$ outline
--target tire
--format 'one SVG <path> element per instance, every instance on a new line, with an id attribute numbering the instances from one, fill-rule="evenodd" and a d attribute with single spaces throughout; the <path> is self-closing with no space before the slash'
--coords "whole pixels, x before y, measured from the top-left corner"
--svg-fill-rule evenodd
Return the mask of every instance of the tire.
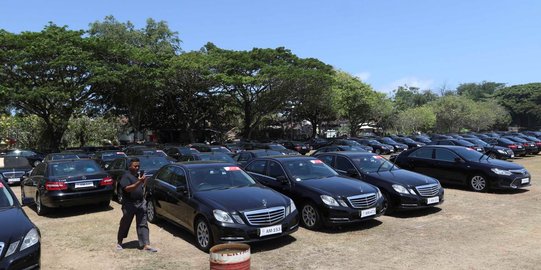
<path id="1" fill-rule="evenodd" d="M 380 153 L 381 155 L 381 150 L 380 149 L 376 149 L 375 148 L 374 153 L 379 155 Z"/>
<path id="2" fill-rule="evenodd" d="M 201 250 L 207 253 L 212 246 L 213 244 L 213 237 L 211 229 L 208 223 L 205 219 L 200 217 L 196 220 L 195 225 L 195 240 L 197 247 Z"/>
<path id="3" fill-rule="evenodd" d="M 117 185 L 116 192 L 117 190 L 117 202 L 120 204 L 122 204 L 123 200 L 123 194 L 122 189 L 120 185 Z"/>
<path id="4" fill-rule="evenodd" d="M 308 229 L 315 230 L 321 227 L 322 220 L 321 219 L 321 215 L 319 211 L 316 206 L 315 206 L 311 203 L 307 203 L 302 206 L 301 211 L 301 221 L 304 226 Z"/>
<path id="5" fill-rule="evenodd" d="M 36 212 L 39 216 L 43 216 L 47 214 L 48 213 L 50 209 L 44 205 L 42 203 L 41 196 L 39 192 L 37 193 L 36 194 Z"/>
<path id="6" fill-rule="evenodd" d="M 386 192 L 382 192 L 382 194 L 385 200 L 384 204 L 385 210 L 384 214 L 391 214 L 395 212 L 395 206 L 390 199 L 390 194 L 389 196 Z"/>
<path id="7" fill-rule="evenodd" d="M 468 182 L 469 186 L 473 191 L 480 192 L 485 192 L 488 190 L 489 186 L 488 180 L 486 176 L 482 174 L 475 174 L 470 177 Z"/>
<path id="8" fill-rule="evenodd" d="M 148 198 L 150 199 L 147 202 L 147 220 L 151 223 L 157 223 L 159 219 L 156 212 L 155 204 L 152 198 Z"/>

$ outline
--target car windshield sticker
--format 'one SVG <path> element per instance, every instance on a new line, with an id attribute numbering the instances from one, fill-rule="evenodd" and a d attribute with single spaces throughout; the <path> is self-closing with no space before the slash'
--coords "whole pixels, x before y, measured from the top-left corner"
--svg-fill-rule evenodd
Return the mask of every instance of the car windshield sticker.
<path id="1" fill-rule="evenodd" d="M 0 181 L 0 188 L 4 188 L 3 182 L 2 184 Z"/>
<path id="2" fill-rule="evenodd" d="M 317 160 L 310 160 L 311 163 L 316 164 L 320 164 L 324 163 L 320 160 L 316 159 Z"/>
<path id="3" fill-rule="evenodd" d="M 223 168 L 227 171 L 240 171 L 241 169 L 237 166 L 232 166 L 230 167 L 225 167 Z"/>
<path id="4" fill-rule="evenodd" d="M 465 148 L 470 151 L 474 151 L 474 149 L 469 148 Z"/>
<path id="5" fill-rule="evenodd" d="M 383 157 L 378 155 L 373 157 L 376 159 L 382 159 Z"/>

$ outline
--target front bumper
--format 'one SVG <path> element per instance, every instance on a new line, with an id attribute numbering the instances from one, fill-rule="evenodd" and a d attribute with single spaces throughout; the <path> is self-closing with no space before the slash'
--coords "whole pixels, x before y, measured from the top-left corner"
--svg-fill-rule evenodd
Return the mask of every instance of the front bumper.
<path id="1" fill-rule="evenodd" d="M 442 187 L 438 193 L 438 194 L 429 197 L 414 195 L 400 194 L 396 194 L 390 199 L 394 199 L 393 204 L 398 210 L 419 209 L 433 207 L 442 204 L 444 201 L 444 190 Z M 438 203 L 428 203 L 428 198 L 434 198 L 438 196 Z"/>
<path id="2" fill-rule="evenodd" d="M 86 191 L 82 191 L 70 193 L 59 191 L 52 191 L 46 192 L 42 194 L 42 202 L 45 206 L 54 208 L 63 207 L 67 207 L 83 205 L 88 205 L 95 204 L 111 200 L 112 198 L 113 191 L 112 187 L 107 187 L 109 188 L 98 190 Z"/>
<path id="3" fill-rule="evenodd" d="M 246 224 L 230 223 L 224 223 L 213 220 L 210 224 L 215 242 L 218 243 L 237 242 L 244 243 L 268 240 L 291 234 L 292 233 L 298 230 L 299 224 L 299 215 L 297 210 L 287 216 L 279 223 L 267 226 L 255 226 Z M 282 225 L 282 233 L 266 235 L 261 237 L 259 236 L 260 228 L 268 227 L 278 225 Z"/>
<path id="4" fill-rule="evenodd" d="M 369 208 L 365 208 L 361 209 L 359 208 L 328 206 L 326 205 L 320 209 L 322 216 L 323 223 L 327 226 L 329 226 L 359 222 L 376 218 L 384 214 L 386 208 L 384 204 L 384 200 L 382 196 L 376 201 L 375 205 Z M 361 216 L 362 211 L 372 208 L 376 208 L 376 213 L 373 215 L 362 217 Z"/>
<path id="5" fill-rule="evenodd" d="M 29 247 L 22 251 L 19 251 L 19 246 L 16 252 L 7 257 L 2 257 L 5 253 L 5 250 L 0 256 L 0 269 L 40 269 L 41 242 L 38 243 L 30 247 Z M 3 248 L 7 250 L 7 247 Z"/>
<path id="6" fill-rule="evenodd" d="M 495 179 L 492 183 L 491 187 L 495 189 L 517 189 L 526 187 L 531 186 L 531 175 L 529 174 L 514 174 L 510 176 L 507 176 L 497 175 L 493 178 Z"/>

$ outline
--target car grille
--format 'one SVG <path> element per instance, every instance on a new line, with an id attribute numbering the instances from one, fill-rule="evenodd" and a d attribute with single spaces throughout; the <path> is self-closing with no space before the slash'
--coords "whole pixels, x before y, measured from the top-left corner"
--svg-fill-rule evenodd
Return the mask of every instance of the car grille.
<path id="1" fill-rule="evenodd" d="M 252 211 L 244 212 L 244 214 L 250 225 L 271 225 L 280 221 L 285 218 L 285 207 L 272 207 L 274 208 L 269 208 Z"/>
<path id="2" fill-rule="evenodd" d="M 355 196 L 347 197 L 348 201 L 349 201 L 353 208 L 367 208 L 375 205 L 376 201 L 376 194 L 374 193 L 370 193 L 366 194 L 360 195 Z"/>
<path id="3" fill-rule="evenodd" d="M 16 171 L 12 172 L 5 172 L 1 174 L 6 178 L 18 178 L 22 177 L 25 173 L 24 171 Z"/>
<path id="4" fill-rule="evenodd" d="M 518 170 L 510 170 L 510 172 L 512 172 L 514 174 L 526 175 L 527 174 L 527 170 L 525 169 L 520 169 Z"/>
<path id="5" fill-rule="evenodd" d="M 416 188 L 420 195 L 429 197 L 430 196 L 434 196 L 438 194 L 440 189 L 438 185 L 436 184 L 428 184 L 430 185 L 417 186 Z"/>

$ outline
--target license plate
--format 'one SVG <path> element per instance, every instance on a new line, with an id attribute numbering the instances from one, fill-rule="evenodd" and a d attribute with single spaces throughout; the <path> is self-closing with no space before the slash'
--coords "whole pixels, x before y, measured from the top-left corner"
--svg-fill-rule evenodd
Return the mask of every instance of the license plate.
<path id="1" fill-rule="evenodd" d="M 522 185 L 523 184 L 531 182 L 530 181 L 530 179 L 528 178 L 525 178 L 521 179 L 521 181 Z"/>
<path id="2" fill-rule="evenodd" d="M 82 182 L 80 183 L 75 183 L 75 188 L 81 188 L 92 187 L 94 186 L 93 182 Z"/>
<path id="3" fill-rule="evenodd" d="M 11 183 L 20 182 L 20 178 L 9 178 L 8 181 L 8 183 Z"/>
<path id="4" fill-rule="evenodd" d="M 264 227 L 259 229 L 259 236 L 262 237 L 268 235 L 277 234 L 282 233 L 282 225 L 274 225 L 276 226 Z"/>
<path id="5" fill-rule="evenodd" d="M 431 204 L 438 203 L 439 201 L 439 197 L 437 196 L 435 197 L 431 197 L 427 199 L 427 204 Z"/>
<path id="6" fill-rule="evenodd" d="M 374 215 L 376 214 L 376 208 L 369 208 L 371 209 L 361 210 L 361 218 Z"/>

